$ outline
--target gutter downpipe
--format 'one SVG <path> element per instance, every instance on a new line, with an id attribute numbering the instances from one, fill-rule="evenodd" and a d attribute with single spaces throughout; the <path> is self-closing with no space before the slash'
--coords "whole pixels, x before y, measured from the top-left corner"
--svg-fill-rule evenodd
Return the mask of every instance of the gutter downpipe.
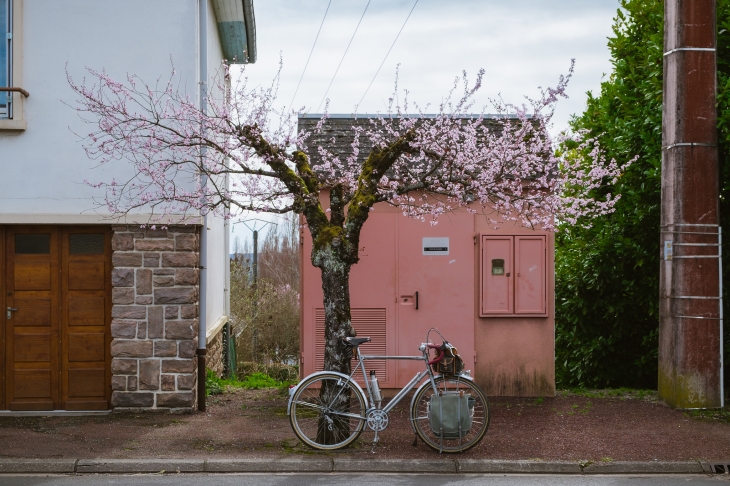
<path id="1" fill-rule="evenodd" d="M 198 357 L 198 411 L 206 412 L 206 354 L 207 308 L 206 304 L 207 292 L 207 246 L 208 216 L 207 211 L 203 207 L 203 223 L 200 236 L 199 273 L 199 310 Z M 203 115 L 207 115 L 207 33 L 208 11 L 208 0 L 199 0 L 199 60 L 200 110 Z M 208 179 L 205 173 L 200 174 L 200 184 L 202 189 L 207 186 Z M 207 150 L 204 146 L 200 149 L 201 163 L 204 163 Z"/>

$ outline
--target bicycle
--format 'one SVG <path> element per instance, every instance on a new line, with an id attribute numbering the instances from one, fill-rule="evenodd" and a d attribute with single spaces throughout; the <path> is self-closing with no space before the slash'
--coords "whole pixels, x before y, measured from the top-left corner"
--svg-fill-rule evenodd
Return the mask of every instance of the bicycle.
<path id="1" fill-rule="evenodd" d="M 426 336 L 426 342 L 418 346 L 423 356 L 386 356 L 362 355 L 358 346 L 371 341 L 369 337 L 341 339 L 341 344 L 350 354 L 354 351 L 358 360 L 350 375 L 331 371 L 323 371 L 310 374 L 291 390 L 287 411 L 293 431 L 304 444 L 318 450 L 332 450 L 344 448 L 356 441 L 367 425 L 375 434 L 373 448 L 378 443 L 378 434 L 388 426 L 388 413 L 413 389 L 420 384 L 413 396 L 410 407 L 410 422 L 415 435 L 414 446 L 419 438 L 429 447 L 440 452 L 453 453 L 466 451 L 479 443 L 486 433 L 490 420 L 489 404 L 482 390 L 475 384 L 468 371 L 463 371 L 463 363 L 456 349 L 433 327 Z M 365 361 L 376 360 L 422 360 L 426 369 L 418 373 L 384 406 L 374 369 L 367 375 Z M 367 395 L 353 377 L 358 369 L 362 371 Z M 432 344 L 428 338 L 432 331 L 437 332 L 443 341 L 441 345 Z M 429 356 L 432 349 L 438 354 L 431 360 Z"/>

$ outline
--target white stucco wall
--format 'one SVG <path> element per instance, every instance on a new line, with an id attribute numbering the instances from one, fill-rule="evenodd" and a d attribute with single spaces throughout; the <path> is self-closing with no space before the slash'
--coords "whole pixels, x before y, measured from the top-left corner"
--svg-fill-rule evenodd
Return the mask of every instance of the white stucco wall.
<path id="1" fill-rule="evenodd" d="M 127 0 L 123 2 L 90 0 L 23 0 L 17 3 L 23 9 L 22 42 L 23 87 L 32 94 L 24 103 L 25 131 L 0 131 L 2 177 L 0 181 L 0 223 L 16 223 L 30 221 L 20 215 L 34 215 L 33 223 L 104 222 L 94 215 L 93 197 L 103 195 L 98 191 L 82 183 L 85 178 L 91 181 L 127 180 L 132 173 L 131 164 L 120 163 L 101 167 L 88 158 L 74 133 L 87 134 L 94 128 L 82 122 L 71 107 L 76 99 L 66 80 L 66 69 L 78 82 L 85 76 L 85 67 L 106 71 L 115 78 L 123 80 L 127 73 L 134 73 L 151 82 L 170 73 L 172 60 L 182 82 L 181 87 L 194 95 L 197 87 L 197 0 Z"/>
<path id="2" fill-rule="evenodd" d="M 0 130 L 0 224 L 109 224 L 108 213 L 95 205 L 94 198 L 103 198 L 103 192 L 86 185 L 82 181 L 126 181 L 133 173 L 133 166 L 125 161 L 101 166 L 87 157 L 76 133 L 83 135 L 93 131 L 93 126 L 82 122 L 72 107 L 76 98 L 66 79 L 66 70 L 78 82 L 87 74 L 85 68 L 103 70 L 122 82 L 130 72 L 153 84 L 157 78 L 169 76 L 174 62 L 181 88 L 198 100 L 199 63 L 198 0 L 15 0 L 24 13 L 21 27 L 23 86 L 32 95 L 22 103 L 27 129 L 23 131 Z M 226 313 L 226 301 L 228 252 L 223 218 L 208 217 L 208 250 L 207 324 L 212 325 Z M 208 23 L 208 73 L 211 78 L 218 73 L 223 58 L 213 7 L 209 4 Z"/>
<path id="3" fill-rule="evenodd" d="M 225 267 L 228 260 L 228 251 L 225 247 L 225 227 L 223 218 L 209 215 L 207 223 L 208 245 L 208 256 L 207 260 L 208 280 L 206 306 L 206 321 L 208 327 L 213 326 L 222 316 L 226 315 L 225 303 L 226 299 L 225 290 L 229 286 L 225 283 L 227 274 Z M 215 13 L 210 1 L 208 7 L 208 64 L 209 88 L 216 97 L 223 97 L 224 93 L 215 92 L 215 83 L 213 79 L 220 70 L 223 54 L 218 35 Z"/>

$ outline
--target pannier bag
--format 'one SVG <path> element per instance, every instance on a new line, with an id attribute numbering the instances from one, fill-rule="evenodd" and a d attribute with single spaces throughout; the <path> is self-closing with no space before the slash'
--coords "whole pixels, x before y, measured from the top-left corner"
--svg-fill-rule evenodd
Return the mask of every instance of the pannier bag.
<path id="1" fill-rule="evenodd" d="M 435 373 L 447 375 L 454 375 L 460 373 L 464 368 L 464 364 L 455 347 L 445 344 L 442 348 L 444 352 L 444 357 L 438 362 L 433 365 Z"/>
<path id="2" fill-rule="evenodd" d="M 444 392 L 437 395 L 432 395 L 430 401 L 428 414 L 429 422 L 432 432 L 438 437 L 445 439 L 455 439 L 467 435 L 472 426 L 472 413 L 475 400 L 472 399 L 470 394 L 465 394 L 462 392 Z"/>

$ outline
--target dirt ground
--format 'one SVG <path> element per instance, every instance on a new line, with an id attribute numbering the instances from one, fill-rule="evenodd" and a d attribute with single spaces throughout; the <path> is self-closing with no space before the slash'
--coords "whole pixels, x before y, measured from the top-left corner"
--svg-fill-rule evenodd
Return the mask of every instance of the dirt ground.
<path id="1" fill-rule="evenodd" d="M 152 413 L 117 413 L 96 417 L 0 417 L 0 457 L 49 458 L 157 458 L 193 457 L 244 458 L 320 454 L 300 444 L 291 430 L 286 413 L 286 392 L 277 390 L 236 390 L 208 398 L 208 412 L 183 415 Z M 629 396 L 606 398 L 591 394 L 586 395 L 562 394 L 558 397 L 541 399 L 491 398 L 491 424 L 485 439 L 476 447 L 460 456 L 465 458 L 558 460 L 629 461 L 712 459 L 730 458 L 730 413 L 709 414 L 699 417 L 670 409 L 650 397 Z M 375 458 L 429 458 L 436 454 L 421 443 L 414 447 L 406 408 L 409 399 L 391 413 L 389 427 L 381 435 L 381 441 L 375 451 Z M 373 433 L 365 431 L 356 446 L 333 454 L 370 457 Z"/>

